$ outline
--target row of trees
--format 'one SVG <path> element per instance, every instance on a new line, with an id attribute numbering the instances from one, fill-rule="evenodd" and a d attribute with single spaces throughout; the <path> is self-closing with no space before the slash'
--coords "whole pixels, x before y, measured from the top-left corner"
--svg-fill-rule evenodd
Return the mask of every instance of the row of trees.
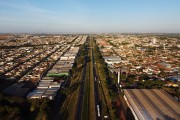
<path id="1" fill-rule="evenodd" d="M 128 75 L 125 81 L 125 88 L 150 88 L 148 89 L 153 88 L 162 88 L 164 85 L 165 84 L 164 81 L 160 80 L 157 78 L 152 78 L 147 75 L 147 74 L 144 74 L 140 75 Z"/>
<path id="2" fill-rule="evenodd" d="M 52 101 L 51 101 L 47 99 L 33 99 L 29 100 L 24 98 L 11 96 L 8 96 L 1 93 L 0 96 L 0 119 L 3 120 L 22 120 L 28 120 L 38 119 L 36 120 L 48 119 L 50 118 L 51 112 Z"/>

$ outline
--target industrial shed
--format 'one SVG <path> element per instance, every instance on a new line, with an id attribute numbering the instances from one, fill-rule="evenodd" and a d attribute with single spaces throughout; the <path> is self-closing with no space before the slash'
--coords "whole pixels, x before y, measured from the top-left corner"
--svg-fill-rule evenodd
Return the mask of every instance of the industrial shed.
<path id="1" fill-rule="evenodd" d="M 135 118 L 137 120 L 146 120 L 144 119 L 151 120 L 169 120 L 174 119 L 179 120 L 180 116 L 180 103 L 177 101 L 167 93 L 165 91 L 157 89 L 124 89 L 124 93 L 125 93 L 124 97 Z"/>

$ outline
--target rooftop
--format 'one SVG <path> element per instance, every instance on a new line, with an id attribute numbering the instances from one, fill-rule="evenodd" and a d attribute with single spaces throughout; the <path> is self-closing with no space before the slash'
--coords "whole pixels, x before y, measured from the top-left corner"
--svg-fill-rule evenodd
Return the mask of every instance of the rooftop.
<path id="1" fill-rule="evenodd" d="M 138 119 L 145 119 L 152 120 L 150 119 L 160 120 L 175 119 L 179 119 L 180 117 L 180 106 L 179 102 L 178 102 L 168 94 L 165 91 L 156 89 L 124 89 L 125 97 L 130 108 L 134 114 L 135 118 Z"/>

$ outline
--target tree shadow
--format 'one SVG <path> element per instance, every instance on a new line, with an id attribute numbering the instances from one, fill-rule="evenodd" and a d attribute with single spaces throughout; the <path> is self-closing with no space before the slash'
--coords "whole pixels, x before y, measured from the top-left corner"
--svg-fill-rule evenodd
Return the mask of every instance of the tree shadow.
<path id="1" fill-rule="evenodd" d="M 76 82 L 72 84 L 69 90 L 69 93 L 73 93 L 79 86 L 80 83 L 78 82 Z"/>

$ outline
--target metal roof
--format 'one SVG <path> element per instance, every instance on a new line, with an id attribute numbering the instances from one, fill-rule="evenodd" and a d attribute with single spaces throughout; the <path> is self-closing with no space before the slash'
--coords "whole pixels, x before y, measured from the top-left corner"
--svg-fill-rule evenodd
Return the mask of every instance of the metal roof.
<path id="1" fill-rule="evenodd" d="M 124 89 L 125 96 L 127 99 L 128 104 L 129 104 L 133 111 L 136 115 L 138 119 L 159 119 L 163 120 L 170 119 L 179 119 L 180 117 L 180 103 L 177 101 L 167 93 L 165 91 L 157 89 Z"/>

